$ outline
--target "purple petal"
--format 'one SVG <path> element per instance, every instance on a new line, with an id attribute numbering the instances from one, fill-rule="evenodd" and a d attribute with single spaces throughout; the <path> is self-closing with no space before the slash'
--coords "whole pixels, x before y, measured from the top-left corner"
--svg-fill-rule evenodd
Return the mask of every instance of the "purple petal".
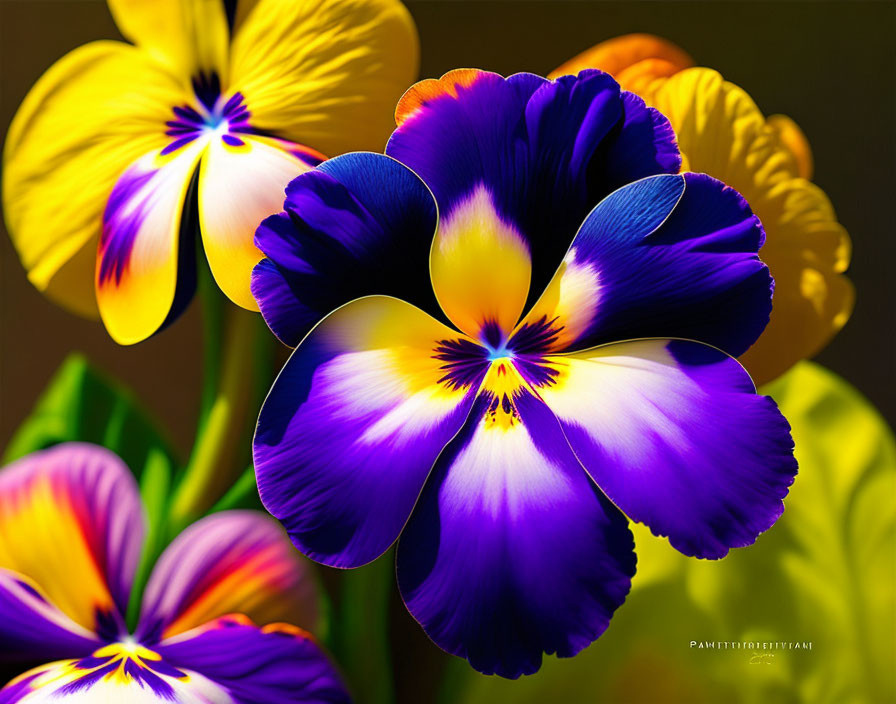
<path id="1" fill-rule="evenodd" d="M 624 119 L 619 134 L 609 147 L 606 160 L 595 160 L 592 167 L 600 172 L 600 176 L 591 176 L 606 183 L 608 189 L 613 190 L 634 181 L 659 173 L 677 173 L 681 166 L 681 157 L 674 132 L 667 118 L 654 108 L 647 107 L 642 98 L 632 92 L 622 91 Z"/>
<path id="2" fill-rule="evenodd" d="M 562 351 L 588 348 L 599 344 L 643 337 L 689 338 L 714 345 L 737 357 L 754 342 L 768 323 L 771 306 L 772 279 L 757 253 L 765 237 L 761 226 L 739 193 L 705 174 L 656 175 L 624 187 L 603 200 L 587 218 L 549 287 L 525 319 L 529 327 L 543 321 L 558 332 L 553 350 Z"/>
<path id="3" fill-rule="evenodd" d="M 279 524 L 267 515 L 253 511 L 226 511 L 211 515 L 190 526 L 169 545 L 156 563 L 146 588 L 137 636 L 141 642 L 150 643 L 178 634 L 230 613 L 242 613 L 258 623 L 284 621 L 313 630 L 318 620 L 316 585 L 308 563 L 296 552 Z"/>
<path id="4" fill-rule="evenodd" d="M 285 211 L 264 220 L 256 232 L 255 243 L 266 256 L 253 272 L 252 291 L 270 328 L 284 343 L 295 347 L 312 325 L 332 310 L 354 298 L 372 294 L 393 295 L 424 307 L 429 313 L 438 314 L 427 268 L 429 250 L 436 227 L 436 208 L 431 194 L 417 176 L 394 160 L 379 154 L 358 153 L 339 156 L 296 178 L 288 185 Z"/>
<path id="5" fill-rule="evenodd" d="M 757 395 L 749 377 L 736 360 L 713 348 L 691 341 L 646 340 L 613 344 L 566 356 L 551 357 L 548 362 L 559 372 L 538 392 L 558 418 L 573 450 L 602 490 L 630 519 L 647 524 L 656 535 L 668 536 L 673 547 L 687 555 L 719 559 L 732 547 L 748 546 L 782 514 L 783 502 L 797 470 L 788 424 L 770 398 Z"/>
<path id="6" fill-rule="evenodd" d="M 407 303 L 389 297 L 373 296 L 351 302 L 328 316 L 301 343 L 282 370 L 262 408 L 254 442 L 254 458 L 260 495 L 266 508 L 283 523 L 295 545 L 311 558 L 332 566 L 353 567 L 369 562 L 384 552 L 397 537 L 409 514 L 435 458 L 464 422 L 482 371 L 451 367 L 452 360 L 444 360 L 439 350 L 462 337 Z"/>
<path id="7" fill-rule="evenodd" d="M 467 70 L 451 72 L 438 81 L 424 81 L 411 88 L 398 106 L 399 124 L 387 147 L 387 153 L 408 166 L 426 182 L 437 199 L 441 219 L 448 219 L 456 206 L 468 199 L 477 188 L 484 188 L 490 195 L 501 218 L 515 227 L 529 242 L 533 263 L 533 298 L 539 294 L 558 265 L 585 216 L 598 201 L 628 179 L 678 169 L 677 149 L 667 122 L 632 98 L 625 99 L 611 76 L 592 70 L 550 81 L 530 74 L 518 74 L 505 79 L 494 73 Z"/>
<path id="8" fill-rule="evenodd" d="M 103 643 L 97 635 L 74 622 L 46 599 L 34 583 L 22 576 L 4 569 L 0 569 L 0 662 L 26 662 L 38 660 L 52 660 L 87 655 Z"/>
<path id="9" fill-rule="evenodd" d="M 528 391 L 520 388 L 510 397 L 483 391 L 461 433 L 442 454 L 399 543 L 397 562 L 400 591 L 409 610 L 439 647 L 465 658 L 480 672 L 514 678 L 537 671 L 544 652 L 571 657 L 599 637 L 628 593 L 635 568 L 633 540 L 624 517 L 594 485 L 575 458 L 550 411 Z"/>
<path id="10" fill-rule="evenodd" d="M 285 624 L 274 624 L 260 629 L 241 617 L 228 617 L 159 644 L 156 649 L 165 660 L 175 666 L 193 670 L 228 689 L 239 702 L 274 704 L 292 704 L 296 702 L 343 704 L 351 700 L 336 670 L 309 634 Z"/>

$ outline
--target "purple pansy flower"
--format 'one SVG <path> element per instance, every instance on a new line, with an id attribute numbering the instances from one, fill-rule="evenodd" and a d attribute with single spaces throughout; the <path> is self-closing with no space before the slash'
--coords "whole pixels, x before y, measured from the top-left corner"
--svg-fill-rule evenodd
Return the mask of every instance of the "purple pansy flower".
<path id="1" fill-rule="evenodd" d="M 311 635 L 293 624 L 313 625 L 317 619 L 314 582 L 275 521 L 256 511 L 229 511 L 211 515 L 189 527 L 163 552 L 146 585 L 138 627 L 129 634 L 124 618 L 146 528 L 135 479 L 117 456 L 101 447 L 72 443 L 32 454 L 0 471 L 0 662 L 37 665 L 0 689 L 0 704 L 24 702 L 176 702 L 182 704 L 342 703 L 350 700 L 337 673 Z"/>
<path id="2" fill-rule="evenodd" d="M 403 97 L 386 155 L 354 154 L 333 159 L 289 185 L 286 212 L 264 222 L 255 240 L 268 257 L 256 269 L 252 286 L 267 321 L 282 340 L 297 343 L 312 318 L 335 299 L 316 285 L 324 262 L 356 260 L 348 280 L 366 294 L 334 310 L 304 337 L 281 372 L 261 411 L 253 448 L 261 499 L 303 553 L 329 566 L 356 567 L 378 558 L 397 538 L 397 578 L 404 603 L 435 643 L 485 672 L 512 678 L 538 670 L 544 652 L 570 657 L 600 636 L 629 591 L 636 555 L 625 515 L 647 525 L 684 554 L 713 559 L 752 542 L 777 519 L 797 469 L 788 425 L 771 399 L 760 396 L 736 359 L 762 333 L 771 309 L 772 279 L 756 253 L 763 243 L 762 227 L 740 194 L 706 175 L 662 173 L 679 169 L 677 152 L 667 122 L 600 72 L 589 71 L 551 81 L 525 74 L 505 78 L 486 72 L 462 71 L 416 85 Z M 384 252 L 407 256 L 370 273 Z M 433 293 L 419 294 L 421 268 Z M 419 263 L 419 247 L 429 250 L 429 269 Z M 301 219 L 290 210 L 290 203 L 303 203 Z M 402 292 L 426 310 L 395 298 Z"/>

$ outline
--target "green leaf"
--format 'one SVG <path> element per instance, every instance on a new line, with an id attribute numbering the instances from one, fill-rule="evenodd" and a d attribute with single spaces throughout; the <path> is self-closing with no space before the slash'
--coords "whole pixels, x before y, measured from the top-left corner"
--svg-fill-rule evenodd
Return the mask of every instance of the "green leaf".
<path id="1" fill-rule="evenodd" d="M 93 369 L 83 356 L 74 353 L 65 360 L 36 404 L 35 408 L 18 429 L 4 452 L 3 463 L 8 463 L 32 452 L 65 442 L 74 441 L 94 443 L 114 451 L 127 465 L 137 478 L 148 519 L 148 533 L 144 551 L 139 564 L 129 611 L 129 620 L 136 618 L 135 603 L 151 567 L 163 547 L 164 535 L 161 529 L 167 507 L 169 487 L 176 462 L 169 446 L 127 389 Z"/>
<path id="2" fill-rule="evenodd" d="M 93 369 L 81 354 L 72 354 L 62 364 L 37 402 L 34 409 L 17 430 L 4 452 L 3 463 L 8 463 L 34 451 L 67 441 L 91 442 L 105 447 L 117 453 L 139 479 L 148 463 L 160 451 L 169 465 L 175 464 L 168 444 L 139 407 L 127 389 Z"/>
<path id="3" fill-rule="evenodd" d="M 533 704 L 551 701 L 584 704 L 598 701 L 658 704 L 727 702 L 753 704 L 801 702 L 807 704 L 861 704 L 896 700 L 896 684 L 893 680 L 896 565 L 896 446 L 892 432 L 874 408 L 850 384 L 814 363 L 804 362 L 761 392 L 773 395 L 792 427 L 800 469 L 780 520 L 752 546 L 735 550 L 719 562 L 685 558 L 641 526 L 635 526 L 639 570 L 631 594 L 597 642 L 573 659 L 546 658 L 540 673 L 515 681 L 479 676 L 461 659 L 450 663 L 442 693 L 442 704 Z M 697 648 L 691 642 L 755 642 L 755 648 Z M 763 647 L 763 642 L 812 642 L 812 650 Z"/>

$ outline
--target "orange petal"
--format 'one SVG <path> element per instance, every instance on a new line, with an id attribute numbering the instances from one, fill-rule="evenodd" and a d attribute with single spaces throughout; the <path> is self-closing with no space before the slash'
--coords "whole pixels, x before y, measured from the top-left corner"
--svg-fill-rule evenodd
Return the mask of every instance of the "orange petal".
<path id="1" fill-rule="evenodd" d="M 551 79 L 561 75 L 576 74 L 580 71 L 589 68 L 597 68 L 616 76 L 625 70 L 647 59 L 660 59 L 663 63 L 650 67 L 661 71 L 656 75 L 672 75 L 668 72 L 673 66 L 676 71 L 693 65 L 694 61 L 687 53 L 671 42 L 650 34 L 636 33 L 617 37 L 602 42 L 572 58 L 547 76 Z"/>

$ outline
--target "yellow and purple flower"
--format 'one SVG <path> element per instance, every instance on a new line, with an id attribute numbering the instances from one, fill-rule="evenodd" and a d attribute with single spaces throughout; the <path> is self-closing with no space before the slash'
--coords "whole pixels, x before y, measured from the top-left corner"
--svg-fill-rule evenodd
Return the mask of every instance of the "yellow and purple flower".
<path id="1" fill-rule="evenodd" d="M 252 241 L 259 220 L 280 208 L 284 185 L 329 155 L 355 149 L 380 148 L 391 129 L 391 106 L 417 74 L 417 36 L 409 13 L 398 0 L 240 0 L 229 14 L 222 0 L 108 0 L 121 33 L 135 44 L 99 40 L 75 50 L 53 65 L 28 94 L 11 125 L 4 151 L 3 203 L 9 230 L 32 283 L 55 301 L 81 314 L 100 315 L 112 338 L 125 345 L 145 339 L 175 318 L 190 300 L 195 286 L 195 234 L 198 229 L 213 277 L 231 301 L 256 310 L 249 286 L 251 270 L 261 256 Z"/>
<path id="2" fill-rule="evenodd" d="M 758 384 L 765 384 L 788 370 L 792 365 L 819 352 L 849 319 L 854 304 L 854 288 L 844 273 L 850 261 L 851 243 L 847 232 L 839 222 L 827 194 L 812 181 L 813 157 L 808 141 L 794 121 L 783 115 L 764 116 L 748 93 L 710 68 L 695 67 L 692 58 L 672 43 L 652 35 L 634 34 L 606 40 L 568 61 L 550 75 L 559 76 L 592 67 L 609 72 L 627 89 L 637 93 L 671 121 L 683 154 L 683 169 L 708 173 L 740 191 L 762 222 L 768 237 L 761 253 L 776 281 L 775 303 L 767 329 L 741 360 Z"/>
<path id="3" fill-rule="evenodd" d="M 303 206 L 297 218 L 288 212 L 264 221 L 255 240 L 267 257 L 256 268 L 252 286 L 269 326 L 284 340 L 298 344 L 261 409 L 253 453 L 261 499 L 303 553 L 327 565 L 355 568 L 380 556 L 396 539 L 398 587 L 409 610 L 439 647 L 466 658 L 477 670 L 513 678 L 539 669 L 543 652 L 572 656 L 600 636 L 627 595 L 636 563 L 627 517 L 646 524 L 684 554 L 713 559 L 752 542 L 777 519 L 797 469 L 788 425 L 771 399 L 759 395 L 737 360 L 768 323 L 773 279 L 757 254 L 765 234 L 741 194 L 705 174 L 681 174 L 673 136 L 665 118 L 600 71 L 588 71 L 550 81 L 526 73 L 508 77 L 464 69 L 412 87 L 397 108 L 398 125 L 384 155 L 352 154 L 335 158 L 290 184 L 287 202 Z M 317 284 L 325 262 L 354 261 L 346 276 L 365 295 L 331 312 L 303 338 L 316 313 L 337 299 Z M 419 261 L 420 249 L 429 250 L 429 267 Z"/>
<path id="4" fill-rule="evenodd" d="M 190 526 L 163 552 L 150 577 L 143 596 L 138 627 L 130 633 L 124 620 L 146 528 L 135 479 L 117 456 L 97 446 L 71 443 L 29 455 L 0 471 L 0 662 L 35 666 L 0 689 L 0 703 L 89 701 L 272 704 L 278 702 L 348 702 L 348 696 L 337 673 L 311 635 L 293 623 L 313 627 L 317 619 L 314 581 L 274 520 L 256 511 L 221 511 Z"/>

